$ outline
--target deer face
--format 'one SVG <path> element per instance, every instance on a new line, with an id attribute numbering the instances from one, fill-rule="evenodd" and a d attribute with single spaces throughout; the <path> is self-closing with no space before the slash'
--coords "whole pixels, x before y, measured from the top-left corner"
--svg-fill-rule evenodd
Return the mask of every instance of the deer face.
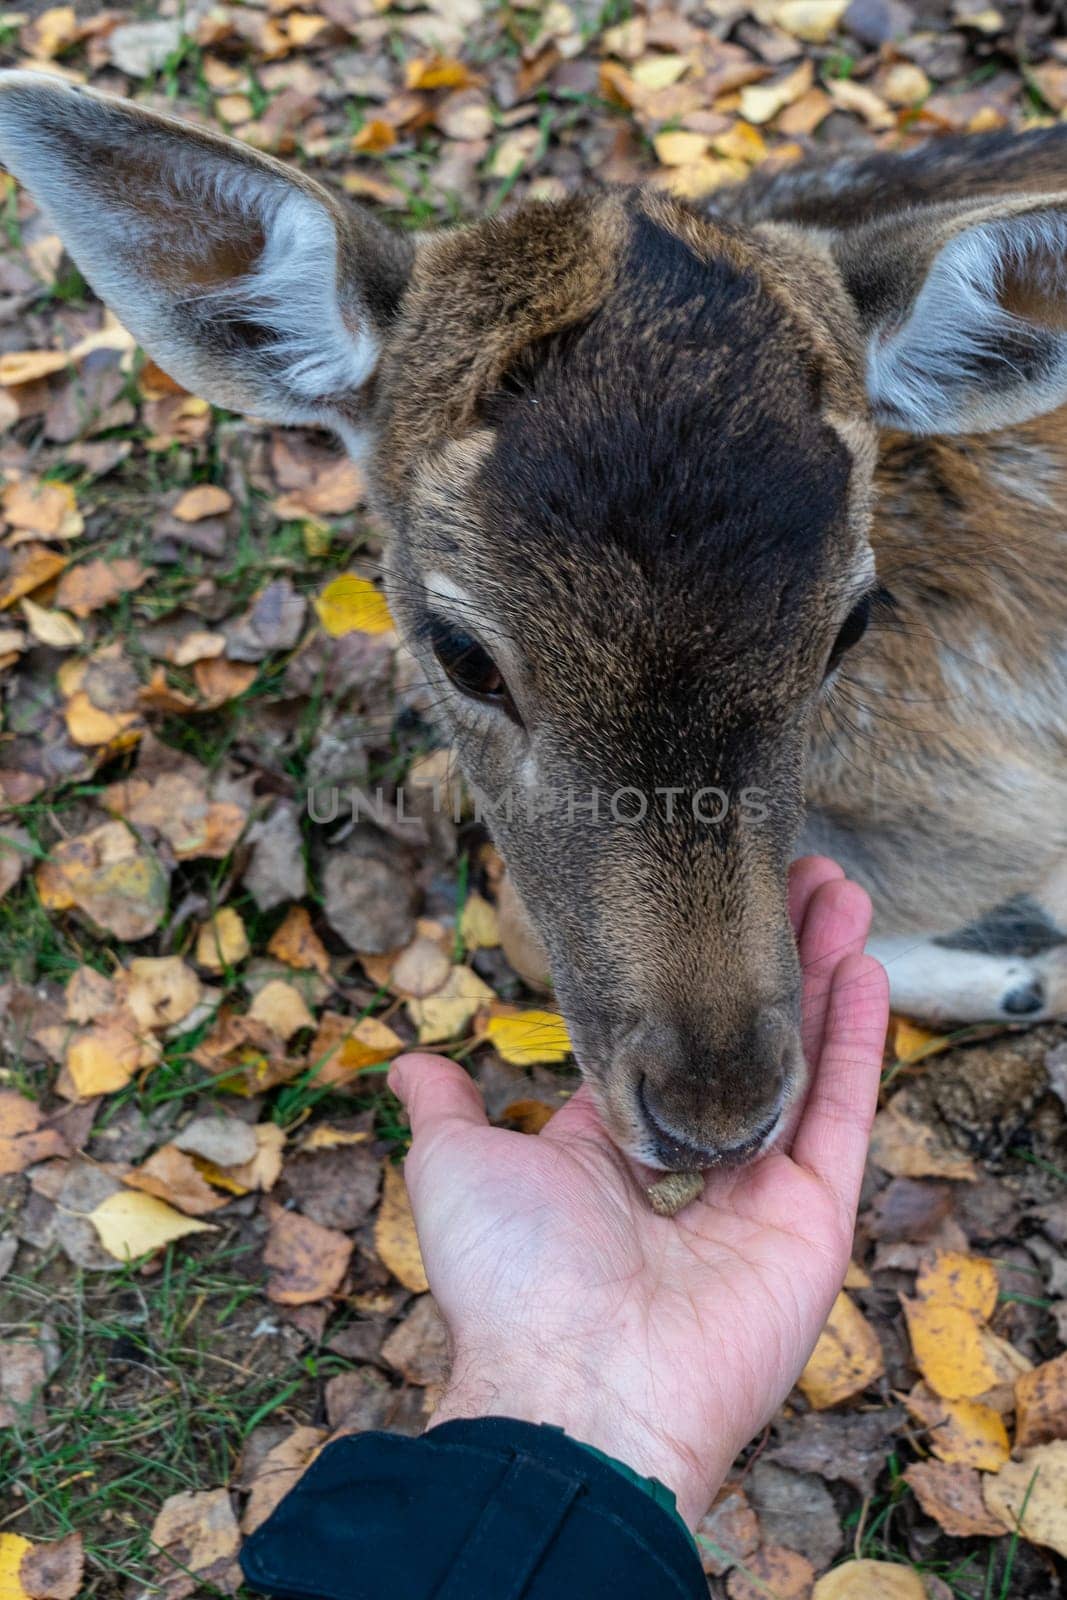
<path id="1" fill-rule="evenodd" d="M 785 873 L 800 821 L 806 736 L 829 673 L 862 631 L 875 575 L 867 534 L 877 419 L 920 432 L 995 428 L 1067 401 L 1067 335 L 1062 328 L 1064 205 L 1036 196 L 902 212 L 892 223 L 830 233 L 767 223 L 743 230 L 651 195 L 591 195 L 409 242 L 291 169 L 227 140 L 37 74 L 0 74 L 0 155 L 46 206 L 84 275 L 167 371 L 209 399 L 279 421 L 327 424 L 365 452 L 379 508 L 393 528 L 388 584 L 394 612 L 438 691 L 444 720 L 546 947 L 580 1059 L 618 1140 L 650 1164 L 682 1170 L 751 1156 L 774 1139 L 803 1090 L 796 957 L 786 915 Z"/>
<path id="2" fill-rule="evenodd" d="M 600 261 L 596 300 L 583 316 L 525 341 L 469 396 L 466 426 L 448 426 L 462 384 L 447 385 L 442 411 L 401 334 L 380 415 L 375 474 L 395 532 L 389 559 L 391 604 L 435 688 L 435 701 L 545 947 L 580 1061 L 618 1140 L 651 1166 L 690 1168 L 751 1156 L 777 1135 L 805 1084 L 798 1032 L 799 974 L 786 912 L 785 876 L 800 819 L 805 734 L 825 678 L 862 627 L 874 573 L 865 530 L 871 452 L 864 429 L 835 422 L 835 407 L 856 379 L 812 318 L 792 311 L 778 275 L 762 271 L 761 250 L 670 208 L 614 203 L 605 215 L 566 221 L 578 271 Z M 419 262 L 408 311 L 418 346 L 441 351 L 468 305 L 491 305 L 502 275 L 525 257 L 517 238 L 503 266 L 470 252 L 460 270 Z M 424 429 L 429 447 L 412 460 L 411 439 Z"/>

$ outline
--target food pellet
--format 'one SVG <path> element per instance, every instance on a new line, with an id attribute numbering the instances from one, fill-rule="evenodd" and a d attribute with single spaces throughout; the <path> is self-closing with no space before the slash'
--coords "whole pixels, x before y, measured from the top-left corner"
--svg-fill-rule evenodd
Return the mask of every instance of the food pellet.
<path id="1" fill-rule="evenodd" d="M 668 1174 L 648 1187 L 646 1191 L 652 1209 L 659 1215 L 670 1217 L 675 1215 L 699 1196 L 704 1188 L 704 1174 L 700 1172 L 674 1172 Z"/>

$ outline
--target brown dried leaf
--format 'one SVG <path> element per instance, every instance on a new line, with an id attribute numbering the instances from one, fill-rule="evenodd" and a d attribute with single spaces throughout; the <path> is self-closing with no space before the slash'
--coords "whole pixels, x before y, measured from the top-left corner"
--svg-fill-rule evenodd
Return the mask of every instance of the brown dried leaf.
<path id="1" fill-rule="evenodd" d="M 973 1161 L 961 1152 L 941 1143 L 933 1129 L 926 1124 L 909 1117 L 901 1110 L 897 1110 L 895 1100 L 876 1116 L 870 1143 L 870 1159 L 884 1171 L 893 1176 L 917 1178 L 930 1176 L 972 1182 L 977 1181 L 978 1173 Z"/>
<path id="2" fill-rule="evenodd" d="M 328 979 L 330 972 L 329 954 L 312 927 L 309 913 L 305 907 L 294 904 L 267 944 L 268 953 L 288 965 L 300 970 L 315 970 Z"/>
<path id="3" fill-rule="evenodd" d="M 908 1408 L 930 1431 L 926 1441 L 937 1457 L 946 1464 L 967 1466 L 986 1471 L 997 1471 L 1009 1457 L 1010 1445 L 1007 1431 L 1002 1417 L 995 1409 L 979 1401 L 967 1399 L 945 1400 L 924 1383 L 919 1382 L 907 1397 Z"/>
<path id="4" fill-rule="evenodd" d="M 903 1475 L 915 1494 L 923 1510 L 950 1536 L 963 1538 L 975 1536 L 996 1537 L 1002 1532 L 1002 1525 L 987 1510 L 982 1497 L 982 1483 L 979 1473 L 973 1467 L 936 1461 L 913 1463 Z"/>
<path id="5" fill-rule="evenodd" d="M 268 1201 L 265 1206 L 269 1222 L 269 1237 L 264 1253 L 264 1262 L 274 1270 L 266 1288 L 267 1297 L 283 1305 L 303 1305 L 327 1298 L 338 1290 L 345 1276 L 353 1246 L 345 1235 Z"/>
<path id="6" fill-rule="evenodd" d="M 84 1567 L 83 1535 L 75 1531 L 62 1540 L 33 1546 L 23 1555 L 19 1570 L 19 1581 L 30 1600 L 77 1600 L 81 1590 Z"/>
<path id="7" fill-rule="evenodd" d="M 142 587 L 152 574 L 137 561 L 128 557 L 109 561 L 96 558 L 69 568 L 63 573 L 55 594 L 56 606 L 82 618 L 116 600 L 123 594 L 133 592 Z"/>
<path id="8" fill-rule="evenodd" d="M 735 1565 L 726 1578 L 726 1591 L 731 1600 L 766 1600 L 769 1594 L 777 1600 L 810 1600 L 815 1569 L 806 1557 L 783 1546 L 769 1544 L 761 1547 L 742 1564 Z"/>
<path id="9" fill-rule="evenodd" d="M 28 594 L 33 593 L 58 575 L 67 566 L 67 558 L 38 543 L 20 544 L 14 552 L 6 572 L 0 580 L 0 610 L 5 609 Z"/>
<path id="10" fill-rule="evenodd" d="M 1007 1531 L 1017 1530 L 1029 1541 L 1052 1548 L 1067 1558 L 1067 1441 L 1057 1440 L 1026 1451 L 1021 1460 L 1008 1462 L 999 1473 L 984 1478 L 983 1491 L 987 1508 Z"/>
<path id="11" fill-rule="evenodd" d="M 36 873 L 37 891 L 46 909 L 61 910 L 77 905 L 98 927 L 120 939 L 133 941 L 147 937 L 159 927 L 167 910 L 168 876 L 159 858 L 121 822 L 109 822 L 73 839 L 59 843 Z"/>
<path id="12" fill-rule="evenodd" d="M 70 1149 L 60 1133 L 47 1125 L 39 1108 L 14 1090 L 0 1089 L 0 1176 L 20 1172 L 38 1162 L 69 1155 Z"/>
<path id="13" fill-rule="evenodd" d="M 228 1202 L 228 1196 L 217 1194 L 201 1174 L 193 1158 L 170 1143 L 159 1148 L 139 1167 L 124 1175 L 122 1181 L 128 1186 L 154 1196 L 190 1216 L 201 1216 L 209 1214 Z"/>
<path id="14" fill-rule="evenodd" d="M 208 517 L 223 515 L 231 509 L 234 503 L 233 497 L 228 490 L 219 486 L 204 483 L 195 486 L 183 492 L 172 508 L 172 515 L 184 522 L 195 522 Z"/>
<path id="15" fill-rule="evenodd" d="M 240 1544 L 240 1534 L 227 1489 L 202 1492 L 184 1492 L 170 1497 L 164 1502 L 151 1531 L 151 1543 L 159 1549 L 164 1600 L 185 1600 L 206 1585 L 214 1585 L 230 1593 L 234 1593 L 241 1579 L 236 1559 Z"/>
<path id="16" fill-rule="evenodd" d="M 1067 1352 L 1020 1375 L 1014 1384 L 1016 1419 L 1015 1450 L 1025 1449 L 1057 1440 L 1067 1440 Z"/>
<path id="17" fill-rule="evenodd" d="M 327 1437 L 325 1430 L 301 1425 L 267 1453 L 251 1481 L 249 1498 L 241 1520 L 241 1533 L 251 1535 L 263 1523 L 311 1464 Z"/>

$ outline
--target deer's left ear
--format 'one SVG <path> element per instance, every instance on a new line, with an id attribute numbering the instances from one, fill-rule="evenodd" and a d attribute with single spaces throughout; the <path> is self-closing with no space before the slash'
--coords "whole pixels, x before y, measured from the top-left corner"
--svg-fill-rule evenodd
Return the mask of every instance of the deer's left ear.
<path id="1" fill-rule="evenodd" d="M 946 214 L 942 208 L 905 214 L 840 237 L 833 246 L 868 333 L 867 386 L 875 416 L 883 424 L 919 434 L 950 434 L 993 430 L 1026 421 L 1067 403 L 1067 200 L 1058 196 L 1041 199 L 1033 197 Z"/>
<path id="2" fill-rule="evenodd" d="M 349 437 L 358 430 L 364 386 L 374 370 L 410 268 L 413 247 L 359 208 L 347 208 L 300 172 L 228 139 L 122 101 L 31 71 L 0 73 L 0 158 L 42 203 L 87 280 L 161 366 L 193 392 L 218 403 L 280 422 L 310 422 L 334 426 Z"/>

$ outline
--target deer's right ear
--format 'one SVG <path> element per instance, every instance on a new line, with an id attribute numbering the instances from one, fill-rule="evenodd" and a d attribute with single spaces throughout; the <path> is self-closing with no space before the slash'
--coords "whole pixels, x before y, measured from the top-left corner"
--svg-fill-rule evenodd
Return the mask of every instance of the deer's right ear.
<path id="1" fill-rule="evenodd" d="M 85 278 L 160 365 L 190 390 L 214 402 L 275 421 L 329 424 L 348 434 L 358 429 L 361 391 L 374 369 L 411 268 L 412 246 L 364 212 L 350 211 L 302 174 L 228 139 L 37 72 L 0 72 L 0 158 L 44 206 Z"/>
<path id="2" fill-rule="evenodd" d="M 876 418 L 884 424 L 920 434 L 952 434 L 992 430 L 1022 423 L 1067 403 L 1067 206 L 1062 195 L 956 207 L 922 208 L 840 235 L 833 247 L 867 334 L 867 389 Z"/>

